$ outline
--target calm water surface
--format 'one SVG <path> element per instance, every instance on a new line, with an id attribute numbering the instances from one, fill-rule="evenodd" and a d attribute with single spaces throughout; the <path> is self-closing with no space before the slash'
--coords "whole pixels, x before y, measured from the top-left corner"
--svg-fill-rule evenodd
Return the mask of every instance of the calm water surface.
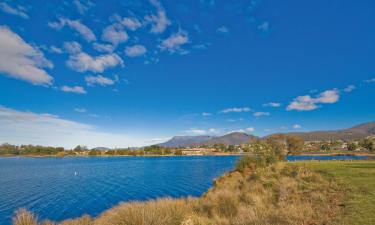
<path id="1" fill-rule="evenodd" d="M 24 158 L 18 157 L 0 158 L 0 225 L 11 225 L 11 218 L 15 210 L 21 207 L 29 209 L 38 215 L 42 219 L 46 218 L 57 221 L 86 214 L 94 216 L 122 201 L 155 199 L 161 197 L 199 196 L 208 190 L 215 178 L 232 169 L 238 157 L 227 156 L 223 157 L 215 156 L 195 156 L 191 157 L 107 157 L 45 158 Z"/>

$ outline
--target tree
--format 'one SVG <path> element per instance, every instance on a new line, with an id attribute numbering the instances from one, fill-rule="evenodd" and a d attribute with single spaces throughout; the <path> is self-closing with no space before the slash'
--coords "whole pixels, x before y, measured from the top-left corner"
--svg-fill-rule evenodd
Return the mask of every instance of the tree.
<path id="1" fill-rule="evenodd" d="M 356 143 L 352 142 L 350 142 L 349 144 L 348 142 L 347 149 L 350 151 L 355 151 L 357 148 L 358 147 Z"/>
<path id="2" fill-rule="evenodd" d="M 303 150 L 304 146 L 304 139 L 301 137 L 293 135 L 288 135 L 286 139 L 287 147 L 289 152 L 294 154 L 298 154 Z"/>
<path id="3" fill-rule="evenodd" d="M 266 139 L 267 144 L 273 149 L 280 160 L 284 159 L 286 154 L 287 154 L 287 147 L 284 135 L 274 135 Z"/>
<path id="4" fill-rule="evenodd" d="M 369 138 L 367 138 L 363 139 L 363 140 L 359 142 L 359 145 L 369 151 L 375 151 L 374 141 Z"/>

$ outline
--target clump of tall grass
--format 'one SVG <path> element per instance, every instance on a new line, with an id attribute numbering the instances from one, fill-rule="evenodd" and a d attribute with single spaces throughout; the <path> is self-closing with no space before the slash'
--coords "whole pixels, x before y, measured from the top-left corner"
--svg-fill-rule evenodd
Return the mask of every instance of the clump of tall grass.
<path id="1" fill-rule="evenodd" d="M 212 188 L 200 198 L 189 198 L 173 199 L 167 198 L 143 202 L 122 203 L 115 207 L 104 212 L 96 218 L 91 218 L 87 216 L 58 223 L 47 222 L 43 223 L 38 223 L 32 214 L 24 210 L 19 211 L 14 218 L 14 225 L 245 225 L 256 224 L 260 225 L 273 224 L 330 224 L 339 211 L 338 207 L 341 197 L 334 182 L 324 178 L 319 174 L 311 171 L 302 166 L 292 165 L 279 161 L 280 157 L 267 145 L 260 142 L 258 154 L 252 157 L 247 156 L 238 161 L 235 171 L 226 174 L 216 180 Z"/>

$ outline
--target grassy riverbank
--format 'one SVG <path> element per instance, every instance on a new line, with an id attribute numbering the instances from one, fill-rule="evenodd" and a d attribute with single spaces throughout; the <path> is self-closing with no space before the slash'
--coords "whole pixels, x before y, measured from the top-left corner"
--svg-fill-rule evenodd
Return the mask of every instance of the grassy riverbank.
<path id="1" fill-rule="evenodd" d="M 200 198 L 168 199 L 160 199 L 155 201 L 122 203 L 115 207 L 106 211 L 96 218 L 91 218 L 87 216 L 57 223 L 63 225 L 87 225 L 91 224 L 104 225 L 146 225 L 150 224 L 157 225 L 217 225 L 278 224 L 332 224 L 341 212 L 341 206 L 344 197 L 333 179 L 321 176 L 318 172 L 313 172 L 302 165 L 298 165 L 282 162 L 271 163 L 267 165 L 254 163 L 250 160 L 238 164 L 237 171 L 226 174 L 214 182 L 214 186 L 204 195 Z M 14 225 L 33 225 L 40 224 L 47 225 L 56 224 L 48 221 L 37 223 L 34 216 L 26 211 L 19 211 L 14 220 Z"/>
<path id="2" fill-rule="evenodd" d="M 344 212 L 340 221 L 340 224 L 352 224 L 371 225 L 375 224 L 375 161 L 328 161 L 324 162 L 313 162 L 295 163 L 298 165 L 302 165 L 319 172 L 325 177 L 334 178 L 338 184 L 342 189 L 342 191 L 345 195 L 343 206 Z"/>

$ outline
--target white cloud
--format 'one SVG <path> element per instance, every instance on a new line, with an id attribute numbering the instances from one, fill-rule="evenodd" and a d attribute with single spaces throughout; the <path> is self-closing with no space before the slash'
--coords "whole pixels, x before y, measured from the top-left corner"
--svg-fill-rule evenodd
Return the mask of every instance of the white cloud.
<path id="1" fill-rule="evenodd" d="M 204 129 L 190 129 L 183 132 L 186 133 L 190 135 L 211 135 L 220 133 L 220 130 L 215 128 L 210 128 L 206 130 Z"/>
<path id="2" fill-rule="evenodd" d="M 218 27 L 216 31 L 219 33 L 228 33 L 229 31 L 229 29 L 225 26 L 220 26 L 222 27 Z"/>
<path id="3" fill-rule="evenodd" d="M 72 20 L 64 18 L 59 18 L 59 21 L 57 22 L 49 22 L 48 25 L 50 27 L 57 30 L 61 30 L 64 26 L 68 26 L 70 28 L 74 30 L 79 34 L 87 41 L 89 42 L 97 40 L 95 35 L 87 26 L 83 24 L 78 20 Z"/>
<path id="4" fill-rule="evenodd" d="M 121 24 L 116 23 L 106 27 L 103 31 L 102 36 L 102 40 L 112 43 L 115 47 L 116 46 L 121 43 L 126 42 L 129 38 L 128 34 L 126 32 Z"/>
<path id="5" fill-rule="evenodd" d="M 128 29 L 134 31 L 138 29 L 143 26 L 142 25 L 141 22 L 136 18 L 132 18 L 126 17 L 128 18 L 124 18 L 121 22 L 122 25 L 124 26 Z"/>
<path id="6" fill-rule="evenodd" d="M 250 128 L 246 128 L 245 130 L 250 133 L 255 131 L 255 128 L 253 127 L 248 127 Z"/>
<path id="7" fill-rule="evenodd" d="M 94 43 L 93 46 L 93 48 L 99 52 L 101 52 L 112 53 L 114 50 L 115 49 L 113 45 L 107 44 Z"/>
<path id="8" fill-rule="evenodd" d="M 81 94 L 85 94 L 87 93 L 85 89 L 83 87 L 79 86 L 72 86 L 74 87 L 66 86 L 62 86 L 61 89 L 61 91 L 72 93 Z"/>
<path id="9" fill-rule="evenodd" d="M 104 71 L 106 69 L 115 67 L 119 65 L 124 66 L 123 60 L 116 54 L 114 53 L 93 57 L 83 52 L 79 52 L 81 53 L 70 55 L 70 56 L 67 62 L 66 61 L 67 66 L 76 71 L 81 72 L 85 72 L 90 71 L 96 73 L 100 73 Z"/>
<path id="10" fill-rule="evenodd" d="M 88 9 L 94 6 L 94 2 L 93 4 L 90 0 L 84 1 L 86 0 L 74 0 L 73 2 L 77 9 L 79 13 L 83 15 L 87 10 L 88 12 Z"/>
<path id="11" fill-rule="evenodd" d="M 50 45 L 50 50 L 52 53 L 61 54 L 63 53 L 62 49 L 57 47 L 53 45 L 51 47 Z"/>
<path id="12" fill-rule="evenodd" d="M 153 33 L 160 34 L 158 33 L 163 33 L 166 29 L 171 23 L 168 18 L 167 19 L 166 13 L 160 2 L 156 0 L 150 0 L 151 4 L 156 7 L 157 11 L 157 14 L 155 15 L 148 15 L 144 18 L 147 23 L 151 23 L 151 27 L 152 25 L 150 32 Z"/>
<path id="13" fill-rule="evenodd" d="M 28 19 L 29 17 L 26 12 L 26 8 L 25 8 L 21 6 L 17 6 L 17 8 L 14 8 L 9 5 L 5 2 L 0 2 L 0 10 L 6 13 L 14 15 L 21 17 L 25 19 Z"/>
<path id="14" fill-rule="evenodd" d="M 298 124 L 294 124 L 292 127 L 294 128 L 292 129 L 301 129 L 302 127 L 302 126 Z"/>
<path id="15" fill-rule="evenodd" d="M 189 40 L 188 33 L 184 31 L 180 30 L 179 32 L 173 34 L 169 37 L 167 39 L 163 40 L 159 46 L 163 51 L 169 51 L 170 53 L 179 52 L 184 52 L 184 50 L 180 47 L 183 45 L 189 42 Z"/>
<path id="16" fill-rule="evenodd" d="M 255 117 L 268 116 L 271 114 L 268 112 L 254 112 L 253 114 Z"/>
<path id="17" fill-rule="evenodd" d="M 221 113 L 240 113 L 245 112 L 249 112 L 252 110 L 248 107 L 243 107 L 241 108 L 228 108 L 221 111 Z"/>
<path id="18" fill-rule="evenodd" d="M 212 116 L 212 113 L 204 112 L 203 111 L 202 116 Z"/>
<path id="19" fill-rule="evenodd" d="M 81 46 L 78 42 L 72 41 L 74 42 L 64 42 L 63 46 L 65 51 L 69 53 L 70 54 L 77 54 L 81 52 Z"/>
<path id="20" fill-rule="evenodd" d="M 336 103 L 339 99 L 339 91 L 336 89 L 331 89 L 333 90 L 328 90 L 320 93 L 319 95 L 315 97 L 311 97 L 310 95 L 300 96 L 299 96 L 292 101 L 287 107 L 288 111 L 292 110 L 303 111 L 309 111 L 314 110 L 320 107 L 319 103 L 320 104 L 331 104 Z"/>
<path id="21" fill-rule="evenodd" d="M 147 51 L 146 47 L 142 45 L 135 45 L 127 47 L 126 46 L 125 53 L 126 55 L 130 57 L 136 57 L 144 55 Z"/>
<path id="22" fill-rule="evenodd" d="M 0 72 L 9 76 L 16 79 L 23 80 L 36 85 L 50 85 L 54 79 L 42 68 L 53 68 L 53 64 L 45 58 L 43 53 L 38 49 L 32 46 L 27 43 L 19 36 L 15 33 L 11 31 L 8 27 L 0 26 Z"/>
<path id="23" fill-rule="evenodd" d="M 272 107 L 276 108 L 281 106 L 283 104 L 276 102 L 272 102 L 268 103 L 262 105 L 265 107 Z"/>
<path id="24" fill-rule="evenodd" d="M 345 92 L 349 93 L 356 89 L 356 86 L 352 85 L 347 86 L 344 90 Z"/>
<path id="25" fill-rule="evenodd" d="M 62 146 L 68 148 L 72 148 L 78 145 L 85 145 L 91 148 L 99 146 L 116 147 L 124 147 L 140 145 L 140 140 L 136 137 L 132 137 L 125 134 L 107 133 L 99 131 L 95 126 L 61 118 L 55 115 L 47 114 L 41 114 L 30 112 L 26 112 L 0 106 L 0 143 L 8 143 L 20 145 L 23 144 L 29 144 L 49 146 Z"/>
<path id="26" fill-rule="evenodd" d="M 87 76 L 86 75 L 85 80 L 87 84 L 87 85 L 92 86 L 98 85 L 105 86 L 111 85 L 115 84 L 115 80 L 113 80 L 109 78 L 99 75 L 97 76 Z"/>
<path id="27" fill-rule="evenodd" d="M 87 109 L 85 108 L 75 108 L 74 111 L 76 112 L 83 113 L 87 112 Z"/>

